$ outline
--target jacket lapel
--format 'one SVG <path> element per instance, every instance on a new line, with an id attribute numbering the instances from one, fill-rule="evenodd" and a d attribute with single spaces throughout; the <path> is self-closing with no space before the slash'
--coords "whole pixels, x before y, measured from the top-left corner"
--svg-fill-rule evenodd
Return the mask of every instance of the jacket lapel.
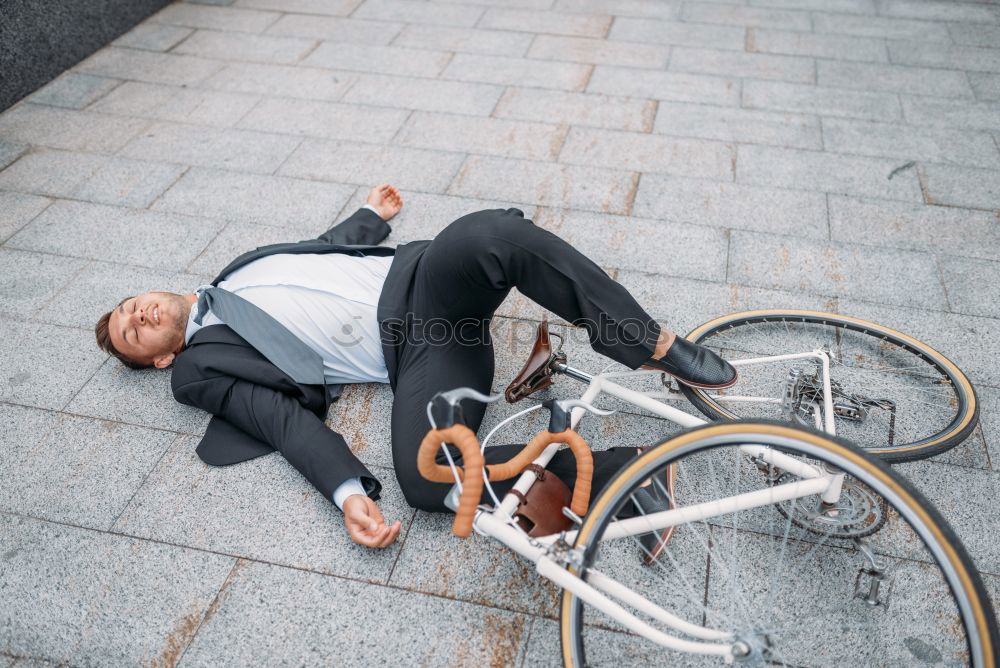
<path id="1" fill-rule="evenodd" d="M 395 249 L 391 247 L 368 245 L 341 245 L 312 240 L 299 242 L 276 244 L 260 247 L 239 256 L 228 265 L 213 279 L 212 284 L 216 286 L 229 274 L 239 268 L 257 259 L 276 254 L 303 254 L 350 253 L 358 255 L 374 255 L 385 256 L 395 254 Z"/>

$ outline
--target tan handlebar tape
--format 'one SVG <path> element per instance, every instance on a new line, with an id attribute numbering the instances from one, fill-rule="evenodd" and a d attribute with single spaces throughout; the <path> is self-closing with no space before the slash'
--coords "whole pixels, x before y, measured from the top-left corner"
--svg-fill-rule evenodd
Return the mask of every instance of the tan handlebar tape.
<path id="1" fill-rule="evenodd" d="M 417 458 L 418 471 L 427 480 L 440 483 L 453 482 L 454 478 L 450 467 L 436 463 L 436 452 L 442 442 L 451 443 L 462 452 L 463 466 L 458 469 L 463 482 L 463 489 L 453 526 L 453 534 L 464 539 L 471 534 L 475 511 L 481 497 L 483 485 L 482 473 L 484 464 L 479 442 L 474 433 L 466 425 L 456 424 L 448 428 L 430 430 L 422 441 Z M 566 443 L 575 456 L 577 472 L 570 509 L 581 518 L 587 513 L 594 469 L 592 452 L 584 439 L 571 428 L 559 433 L 541 431 L 516 455 L 505 463 L 487 466 L 489 481 L 506 480 L 519 474 L 550 444 L 556 442 Z"/>
<path id="2" fill-rule="evenodd" d="M 459 505 L 453 525 L 453 534 L 461 538 L 467 538 L 471 533 L 476 508 L 480 500 L 483 486 L 482 470 L 484 461 L 476 435 L 465 425 L 457 423 L 444 429 L 432 429 L 424 438 L 418 452 L 417 462 L 418 470 L 424 478 L 433 482 L 448 483 L 454 480 L 450 467 L 435 463 L 436 453 L 442 442 L 454 444 L 460 451 L 464 465 L 460 468 L 463 487 Z"/>

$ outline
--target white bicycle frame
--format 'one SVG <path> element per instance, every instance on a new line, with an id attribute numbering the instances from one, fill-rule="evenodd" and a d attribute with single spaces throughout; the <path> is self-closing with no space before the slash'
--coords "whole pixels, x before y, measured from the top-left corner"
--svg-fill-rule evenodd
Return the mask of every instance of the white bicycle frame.
<path id="1" fill-rule="evenodd" d="M 576 540 L 576 531 L 536 538 L 529 537 L 512 519 L 519 498 L 509 491 L 497 508 L 479 507 L 474 523 L 476 533 L 494 538 L 535 564 L 538 573 L 646 639 L 672 650 L 722 657 L 727 663 L 746 649 L 729 633 L 700 626 L 681 619 L 608 576 L 592 568 L 587 570 L 584 579 L 566 569 L 575 557 L 565 548 Z M 844 474 L 829 472 L 764 446 L 743 445 L 739 448 L 748 456 L 794 474 L 802 479 L 750 492 L 612 522 L 605 531 L 604 538 L 617 539 L 643 534 L 697 520 L 702 520 L 818 494 L 825 503 L 835 503 L 839 498 Z M 685 413 L 661 400 L 675 398 L 669 394 L 639 392 L 613 382 L 611 378 L 659 375 L 659 371 L 636 371 L 591 375 L 560 363 L 557 371 L 589 385 L 580 400 L 591 404 L 602 392 L 684 427 L 691 427 L 707 424 L 706 420 Z M 730 361 L 736 367 L 815 359 L 822 365 L 823 406 L 814 406 L 816 425 L 833 436 L 835 430 L 829 356 L 823 349 L 810 352 Z M 685 639 L 665 633 L 638 618 L 623 607 L 622 603 L 693 639 Z M 713 399 L 735 402 L 781 403 L 781 398 L 714 395 Z M 524 495 L 537 479 L 533 472 L 526 470 L 512 488 Z M 544 468 L 560 448 L 560 443 L 552 443 L 533 462 Z M 585 412 L 584 408 L 574 407 L 571 414 L 571 425 L 575 429 Z M 450 505 L 455 503 L 460 493 L 459 482 L 449 495 Z"/>

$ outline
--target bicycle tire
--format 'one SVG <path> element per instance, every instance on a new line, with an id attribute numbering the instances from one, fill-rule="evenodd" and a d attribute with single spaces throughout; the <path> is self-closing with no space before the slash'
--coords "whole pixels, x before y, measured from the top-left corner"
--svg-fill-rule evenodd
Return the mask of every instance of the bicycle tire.
<path id="1" fill-rule="evenodd" d="M 959 621 L 908 608 L 905 590 L 902 603 L 897 603 L 894 610 L 910 621 L 915 635 L 902 641 L 905 652 L 933 654 L 937 648 L 919 640 L 919 634 L 937 622 L 947 635 L 963 629 L 969 664 L 984 667 L 996 666 L 999 643 L 996 618 L 981 578 L 967 552 L 945 520 L 924 497 L 884 463 L 846 441 L 818 432 L 805 430 L 780 422 L 725 422 L 693 428 L 661 441 L 620 471 L 595 502 L 576 535 L 575 544 L 583 552 L 578 567 L 569 570 L 586 578 L 600 552 L 614 552 L 611 540 L 602 540 L 605 531 L 635 490 L 667 465 L 676 462 L 683 471 L 686 459 L 751 442 L 832 463 L 883 495 L 897 514 L 897 525 L 911 527 L 931 557 L 930 561 L 899 559 L 902 569 L 914 568 L 919 574 L 933 572 L 941 576 L 940 588 L 951 593 Z M 568 590 L 562 591 L 560 629 L 564 666 L 601 665 L 600 657 L 589 664 L 584 633 L 599 634 L 592 649 L 606 652 L 609 663 L 624 661 L 626 653 L 633 663 L 653 663 L 642 651 L 656 649 L 655 661 L 663 666 L 683 655 L 685 665 L 698 656 L 670 654 L 646 639 L 601 627 L 599 621 L 584 625 L 585 604 Z M 856 665 L 913 665 L 917 657 L 880 656 L 877 660 L 860 662 Z M 923 604 L 933 593 L 909 584 L 902 570 L 892 575 L 901 581 L 894 586 L 916 588 L 916 600 Z M 695 525 L 681 525 L 666 550 L 672 550 L 680 535 L 691 536 Z M 879 636 L 873 642 L 890 644 L 892 635 L 904 636 L 905 630 L 890 626 L 889 638 Z M 729 528 L 716 534 L 713 527 L 713 543 L 718 535 L 720 551 L 724 551 L 723 536 L 738 534 Z M 748 527 L 745 532 L 755 540 L 775 539 L 778 534 L 765 532 L 762 538 Z M 805 636 L 821 650 L 826 647 L 809 630 Z M 709 579 L 706 565 L 705 610 L 709 610 Z M 836 589 L 833 579 L 821 578 L 821 588 Z M 847 551 L 832 547 L 828 550 L 840 559 Z M 838 633 L 838 626 L 823 624 L 822 629 Z M 802 610 L 790 604 L 796 621 Z M 786 527 L 785 543 L 798 543 L 798 538 L 790 542 Z M 814 581 L 808 573 L 800 577 L 807 582 Z M 832 660 L 807 665 L 833 665 Z M 856 651 L 855 646 L 845 643 L 846 651 Z M 861 603 L 861 611 L 876 610 Z M 952 656 L 938 657 L 948 664 Z M 832 651 L 841 651 L 841 645 L 834 645 Z M 887 615 L 892 603 L 891 598 L 885 609 Z M 701 617 L 692 621 L 706 625 Z M 821 554 L 814 545 L 809 551 Z M 753 587 L 758 581 L 748 578 Z M 860 604 L 850 599 L 847 605 Z"/>
<path id="2" fill-rule="evenodd" d="M 857 438 L 852 439 L 865 450 L 889 462 L 903 462 L 919 460 L 940 454 L 962 443 L 972 432 L 979 421 L 979 404 L 974 387 L 965 374 L 952 361 L 930 346 L 912 337 L 882 325 L 850 316 L 807 310 L 768 309 L 733 313 L 715 319 L 698 326 L 686 336 L 687 340 L 702 344 L 720 333 L 745 324 L 777 322 L 784 320 L 794 323 L 833 325 L 851 331 L 869 335 L 890 343 L 920 358 L 949 380 L 954 390 L 958 405 L 955 414 L 948 424 L 939 430 L 912 441 L 887 447 L 874 445 Z M 751 418 L 728 409 L 712 399 L 709 391 L 680 384 L 681 390 L 697 409 L 712 420 L 734 420 Z"/>

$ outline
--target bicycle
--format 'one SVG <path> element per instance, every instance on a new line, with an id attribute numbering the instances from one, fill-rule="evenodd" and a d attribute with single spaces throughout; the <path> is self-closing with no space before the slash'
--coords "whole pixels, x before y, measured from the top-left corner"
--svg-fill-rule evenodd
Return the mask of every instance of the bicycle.
<path id="1" fill-rule="evenodd" d="M 979 411 L 973 386 L 957 367 L 934 349 L 892 329 L 846 316 L 805 311 L 756 311 L 726 316 L 697 327 L 687 338 L 713 346 L 740 371 L 740 382 L 727 390 L 711 392 L 680 386 L 657 370 L 591 374 L 570 366 L 564 352 L 551 346 L 546 322 L 541 323 L 530 358 L 504 394 L 513 403 L 550 386 L 560 374 L 588 385 L 579 399 L 548 400 L 503 419 L 481 442 L 462 422 L 461 400 L 496 401 L 467 387 L 437 394 L 428 405 L 429 431 L 421 444 L 417 467 L 428 480 L 455 483 L 445 503 L 456 512 L 453 533 L 462 538 L 474 531 L 493 538 L 535 564 L 537 572 L 563 589 L 560 612 L 562 655 L 566 666 L 683 661 L 685 665 L 726 663 L 800 665 L 911 665 L 920 661 L 993 667 L 997 661 L 998 629 L 988 595 L 963 545 L 929 502 L 881 460 L 904 461 L 934 455 L 961 442 L 975 426 Z M 649 448 L 621 470 L 590 505 L 591 449 L 575 429 L 585 413 L 608 415 L 593 403 L 604 394 L 687 428 Z M 575 488 L 561 496 L 555 516 L 543 521 L 526 512 L 532 489 L 561 444 L 569 445 L 578 463 Z M 549 410 L 549 424 L 510 462 L 485 466 L 482 453 L 497 430 L 516 418 L 542 408 Z M 651 487 L 670 502 L 669 509 L 646 513 L 639 499 Z M 639 392 L 615 381 L 659 375 L 660 389 Z M 709 423 L 668 404 L 687 397 L 715 423 Z M 518 477 L 511 491 L 499 500 L 489 482 Z M 444 444 L 451 442 L 462 454 L 460 467 Z M 655 555 L 639 537 L 656 535 Z M 494 504 L 479 505 L 484 488 Z"/>

